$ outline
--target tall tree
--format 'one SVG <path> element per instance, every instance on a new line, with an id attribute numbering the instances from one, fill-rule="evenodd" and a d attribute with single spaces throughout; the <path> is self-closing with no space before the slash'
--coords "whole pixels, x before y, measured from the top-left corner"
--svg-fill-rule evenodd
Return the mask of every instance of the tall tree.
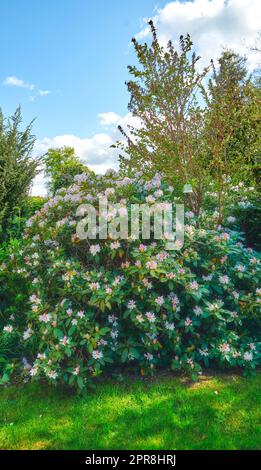
<path id="1" fill-rule="evenodd" d="M 5 119 L 0 109 L 0 230 L 2 233 L 2 237 L 14 212 L 16 207 L 20 207 L 24 198 L 28 193 L 33 180 L 36 175 L 39 161 L 31 155 L 35 141 L 35 137 L 32 133 L 32 122 L 27 126 L 25 130 L 21 130 L 22 116 L 20 106 L 11 118 Z"/>
<path id="2" fill-rule="evenodd" d="M 171 40 L 165 47 L 160 44 L 154 24 L 150 21 L 152 40 L 151 46 L 132 40 L 138 60 L 138 66 L 129 66 L 129 72 L 133 78 L 126 83 L 130 94 L 129 111 L 140 120 L 140 126 L 135 128 L 130 126 L 127 131 L 119 127 L 124 139 L 115 145 L 125 152 L 120 157 L 122 171 L 130 172 L 142 169 L 149 175 L 157 171 L 163 173 L 171 182 L 179 195 L 185 183 L 192 184 L 192 193 L 187 196 L 191 209 L 198 215 L 210 183 L 214 182 L 219 195 L 219 212 L 221 221 L 228 188 L 226 183 L 231 176 L 235 179 L 244 173 L 246 181 L 250 181 L 254 164 L 251 160 L 257 153 L 258 122 L 260 115 L 258 104 L 258 95 L 254 90 L 253 84 L 247 72 L 246 60 L 232 51 L 223 51 L 216 68 L 212 60 L 210 66 L 203 69 L 198 63 L 199 59 L 192 50 L 192 42 L 189 35 L 180 38 L 179 48 L 175 49 Z"/>
<path id="3" fill-rule="evenodd" d="M 197 65 L 199 58 L 192 50 L 192 42 L 189 35 L 180 37 L 179 50 L 175 49 L 171 41 L 169 41 L 166 48 L 160 45 L 154 24 L 149 21 L 152 34 L 152 43 L 150 48 L 147 44 L 139 44 L 135 38 L 132 40 L 140 67 L 134 66 L 127 67 L 133 79 L 126 83 L 131 96 L 129 104 L 129 110 L 140 119 L 141 125 L 138 129 L 130 128 L 128 133 L 122 127 L 118 127 L 126 139 L 126 144 L 116 143 L 125 153 L 120 157 L 122 169 L 129 170 L 142 169 L 148 173 L 158 171 L 164 173 L 178 191 L 187 183 L 193 184 L 193 194 L 190 199 L 191 208 L 197 212 L 200 207 L 205 176 L 206 176 L 203 157 L 204 153 L 201 136 L 204 111 L 200 102 L 200 91 L 207 69 L 199 71 Z"/>
<path id="4" fill-rule="evenodd" d="M 255 169 L 255 156 L 259 139 L 260 125 L 260 115 L 257 89 L 252 82 L 246 67 L 246 59 L 232 51 L 226 49 L 218 60 L 217 70 L 212 60 L 212 76 L 209 81 L 207 91 L 203 90 L 203 94 L 207 105 L 204 123 L 204 131 L 202 136 L 208 150 L 208 162 L 210 172 L 214 179 L 219 196 L 219 208 L 220 220 L 222 220 L 225 202 L 229 186 L 228 182 L 232 179 L 236 183 L 243 180 L 247 183 L 252 183 Z"/>

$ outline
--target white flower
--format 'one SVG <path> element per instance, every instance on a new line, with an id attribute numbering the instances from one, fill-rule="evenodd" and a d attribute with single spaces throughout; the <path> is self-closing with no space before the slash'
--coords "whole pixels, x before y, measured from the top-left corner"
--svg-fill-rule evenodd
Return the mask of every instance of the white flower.
<path id="1" fill-rule="evenodd" d="M 195 217 L 195 216 L 194 212 L 190 211 L 187 211 L 185 214 L 186 217 L 190 219 Z"/>
<path id="2" fill-rule="evenodd" d="M 112 250 L 114 250 L 120 248 L 120 246 L 121 246 L 119 241 L 114 241 L 116 242 L 112 242 L 110 246 Z"/>
<path id="3" fill-rule="evenodd" d="M 163 191 L 159 189 L 160 190 L 155 191 L 154 196 L 157 198 L 161 197 L 162 195 L 163 197 Z"/>
<path id="4" fill-rule="evenodd" d="M 247 361 L 252 361 L 253 359 L 253 353 L 251 352 L 245 352 L 243 356 L 244 360 Z"/>
<path id="5" fill-rule="evenodd" d="M 37 366 L 33 366 L 30 370 L 29 373 L 31 377 L 32 375 L 32 377 L 36 375 L 38 371 L 38 367 Z"/>
<path id="6" fill-rule="evenodd" d="M 23 339 L 25 340 L 31 337 L 33 333 L 33 330 L 30 328 L 28 328 L 28 329 L 24 331 L 23 335 Z"/>
<path id="7" fill-rule="evenodd" d="M 236 218 L 232 216 L 228 216 L 227 218 L 227 222 L 230 223 L 234 223 L 236 220 Z"/>
<path id="8" fill-rule="evenodd" d="M 237 271 L 242 272 L 244 272 L 246 268 L 241 264 L 240 264 L 236 266 Z"/>
<path id="9" fill-rule="evenodd" d="M 115 193 L 115 189 L 113 188 L 107 188 L 105 191 L 105 195 L 108 196 L 113 195 Z"/>
<path id="10" fill-rule="evenodd" d="M 229 282 L 229 277 L 226 275 L 221 275 L 223 276 L 219 276 L 219 280 L 221 284 L 228 284 Z"/>
<path id="11" fill-rule="evenodd" d="M 74 373 L 72 374 L 77 376 L 79 374 L 80 370 L 80 366 L 79 366 L 75 367 L 75 368 L 73 372 Z"/>
<path id="12" fill-rule="evenodd" d="M 94 282 L 90 283 L 90 289 L 93 291 L 98 290 L 100 288 L 100 284 L 97 282 Z"/>
<path id="13" fill-rule="evenodd" d="M 90 248 L 90 253 L 94 256 L 101 250 L 99 245 L 97 244 L 95 245 L 91 245 Z"/>
<path id="14" fill-rule="evenodd" d="M 150 353 L 148 352 L 144 354 L 144 356 L 148 361 L 152 361 L 153 359 L 153 355 Z"/>
<path id="15" fill-rule="evenodd" d="M 170 331 L 172 331 L 176 328 L 175 327 L 174 323 L 170 323 L 166 321 L 165 324 L 165 328 Z"/>
<path id="16" fill-rule="evenodd" d="M 117 330 L 113 330 L 110 332 L 110 336 L 114 339 L 116 339 L 117 338 L 119 333 L 118 332 Z"/>
<path id="17" fill-rule="evenodd" d="M 47 375 L 48 375 L 48 377 L 54 380 L 56 379 L 58 375 L 55 371 L 51 370 L 52 371 L 49 371 Z"/>
<path id="18" fill-rule="evenodd" d="M 147 203 L 150 204 L 151 204 L 155 203 L 156 199 L 151 195 L 150 195 L 145 198 Z"/>
<path id="19" fill-rule="evenodd" d="M 12 333 L 13 331 L 13 326 L 11 325 L 6 325 L 3 329 L 4 332 L 8 333 Z"/>
<path id="20" fill-rule="evenodd" d="M 117 317 L 113 314 L 111 315 L 109 315 L 108 318 L 109 323 L 113 323 L 114 325 L 116 324 L 117 326 Z"/>
<path id="21" fill-rule="evenodd" d="M 93 358 L 96 359 L 101 359 L 103 357 L 103 353 L 102 352 L 97 350 L 93 350 L 92 355 Z"/>
<path id="22" fill-rule="evenodd" d="M 136 304 L 134 300 L 130 300 L 128 303 L 128 307 L 131 311 L 132 310 L 136 308 Z"/>
<path id="23" fill-rule="evenodd" d="M 155 299 L 155 303 L 160 306 L 162 306 L 164 303 L 164 297 L 162 296 L 160 296 Z"/>
<path id="24" fill-rule="evenodd" d="M 209 354 L 208 349 L 206 348 L 201 350 L 200 348 L 199 351 L 200 355 L 205 356 L 203 357 L 207 357 Z"/>
<path id="25" fill-rule="evenodd" d="M 196 316 L 200 316 L 203 312 L 201 308 L 198 306 L 197 306 L 193 308 L 193 312 L 194 312 Z"/>
<path id="26" fill-rule="evenodd" d="M 44 354 L 40 353 L 39 353 L 38 352 L 37 357 L 39 360 L 43 360 L 46 359 L 46 355 L 43 353 Z"/>

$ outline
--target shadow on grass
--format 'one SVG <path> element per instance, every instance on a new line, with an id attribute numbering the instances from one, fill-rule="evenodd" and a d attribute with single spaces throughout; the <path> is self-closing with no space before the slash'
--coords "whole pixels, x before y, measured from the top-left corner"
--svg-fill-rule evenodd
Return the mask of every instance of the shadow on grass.
<path id="1" fill-rule="evenodd" d="M 2 429 L 0 433 L 0 448 L 84 449 L 88 450 L 103 449 L 257 449 L 260 441 L 260 434 L 258 430 L 259 398 L 260 378 L 246 380 L 238 377 L 227 379 L 205 376 L 198 384 L 186 386 L 180 380 L 166 378 L 151 382 L 138 381 L 131 383 L 116 385 L 110 381 L 99 385 L 96 391 L 83 398 L 64 395 L 61 391 L 37 386 L 27 386 L 20 390 L 18 395 L 7 391 L 0 407 Z"/>

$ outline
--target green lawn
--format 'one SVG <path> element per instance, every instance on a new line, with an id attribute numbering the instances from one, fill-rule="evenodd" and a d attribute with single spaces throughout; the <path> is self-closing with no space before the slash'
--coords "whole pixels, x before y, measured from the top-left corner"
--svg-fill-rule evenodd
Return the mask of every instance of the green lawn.
<path id="1" fill-rule="evenodd" d="M 159 378 L 152 381 L 136 380 L 129 380 L 127 384 L 120 384 L 108 381 L 98 385 L 97 389 L 84 397 L 66 395 L 60 390 L 36 384 L 0 389 L 0 449 L 83 449 L 87 450 L 98 449 L 261 449 L 260 416 L 260 397 L 261 373 L 259 376 L 246 379 L 236 375 L 203 376 L 200 382 L 192 385 L 180 378 Z"/>

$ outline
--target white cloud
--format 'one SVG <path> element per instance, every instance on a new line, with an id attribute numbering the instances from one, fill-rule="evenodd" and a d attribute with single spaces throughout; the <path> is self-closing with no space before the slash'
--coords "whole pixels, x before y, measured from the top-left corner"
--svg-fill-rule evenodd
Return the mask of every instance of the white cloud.
<path id="1" fill-rule="evenodd" d="M 117 169 L 118 165 L 117 158 L 118 153 L 117 149 L 109 148 L 115 142 L 110 134 L 101 133 L 89 138 L 83 138 L 73 135 L 62 135 L 51 138 L 46 138 L 37 141 L 34 151 L 36 155 L 42 155 L 50 148 L 58 148 L 64 146 L 70 146 L 74 148 L 77 154 L 83 163 L 87 164 L 89 168 L 97 173 L 104 173 L 109 168 Z M 46 193 L 45 180 L 42 173 L 35 178 L 32 190 L 32 195 L 45 195 Z"/>
<path id="2" fill-rule="evenodd" d="M 9 86 L 13 86 L 27 89 L 32 90 L 35 88 L 35 85 L 24 82 L 24 80 L 20 79 L 15 76 L 10 76 L 6 77 L 3 83 L 5 85 Z"/>
<path id="3" fill-rule="evenodd" d="M 106 133 L 98 133 L 91 137 L 82 138 L 75 135 L 68 134 L 56 136 L 51 138 L 47 137 L 37 141 L 34 150 L 35 155 L 43 155 L 50 148 L 58 148 L 64 146 L 70 146 L 74 148 L 77 155 L 83 163 L 85 163 L 89 168 L 97 173 L 103 173 L 110 168 L 118 169 L 118 160 L 119 150 L 111 147 L 116 141 L 121 139 L 122 137 L 116 126 L 121 125 L 128 133 L 128 125 L 139 127 L 141 122 L 130 113 L 128 113 L 124 116 L 120 116 L 112 112 L 106 113 L 99 113 L 98 118 L 99 122 L 106 127 Z M 32 195 L 46 195 L 45 180 L 42 173 L 35 178 L 32 190 Z"/>
<path id="4" fill-rule="evenodd" d="M 49 90 L 43 90 L 39 89 L 38 92 L 40 96 L 45 96 L 50 94 L 52 92 Z"/>
<path id="5" fill-rule="evenodd" d="M 46 96 L 50 94 L 52 92 L 49 90 L 44 90 L 37 87 L 33 84 L 27 83 L 23 80 L 18 78 L 15 76 L 9 76 L 4 79 L 3 84 L 7 86 L 11 86 L 21 88 L 28 89 L 26 90 L 34 91 L 34 94 L 29 96 L 29 101 L 34 101 L 37 97 L 42 96 Z"/>
<path id="6" fill-rule="evenodd" d="M 249 50 L 249 46 L 252 46 L 261 27 L 260 5 L 259 0 L 196 0 L 184 2 L 178 1 L 169 2 L 161 9 L 157 9 L 155 16 L 152 18 L 157 27 L 159 39 L 165 45 L 170 38 L 177 46 L 179 35 L 189 33 L 192 39 L 197 52 L 202 58 L 203 65 L 207 65 L 211 58 L 216 59 L 223 47 L 227 47 L 233 49 L 237 52 L 247 55 L 249 68 L 252 69 L 257 65 L 257 55 Z M 148 37 L 150 33 L 150 28 L 144 24 L 144 28 L 135 37 L 142 40 Z"/>
<path id="7" fill-rule="evenodd" d="M 113 112 L 106 112 L 104 113 L 100 113 L 98 116 L 100 125 L 110 125 L 118 123 L 120 119 L 120 116 L 117 114 Z"/>

